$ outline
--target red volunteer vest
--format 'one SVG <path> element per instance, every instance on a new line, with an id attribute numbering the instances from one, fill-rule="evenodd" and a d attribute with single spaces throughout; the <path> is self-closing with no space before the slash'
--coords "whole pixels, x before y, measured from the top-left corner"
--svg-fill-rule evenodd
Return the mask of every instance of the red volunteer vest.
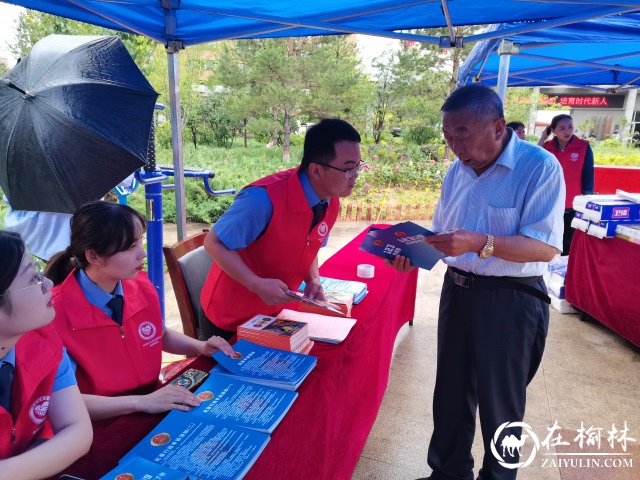
<path id="1" fill-rule="evenodd" d="M 51 325 L 25 333 L 16 344 L 16 363 L 12 387 L 11 414 L 0 406 L 0 459 L 5 459 L 22 453 L 39 434 L 44 424 L 47 414 L 51 394 L 58 368 L 62 359 L 62 343 Z"/>
<path id="2" fill-rule="evenodd" d="M 339 209 L 339 201 L 337 197 L 332 197 L 329 206 L 318 224 L 309 232 L 313 216 L 297 174 L 300 167 L 265 177 L 249 185 L 265 187 L 273 205 L 273 216 L 263 235 L 238 253 L 247 266 L 257 275 L 264 278 L 278 278 L 288 285 L 290 289 L 296 290 L 304 279 L 322 244 L 336 220 Z M 205 282 L 201 294 L 201 304 L 208 319 L 220 328 L 234 332 L 240 324 L 258 314 L 273 315 L 280 310 L 282 306 L 270 306 L 263 302 L 261 298 L 227 275 L 218 265 L 214 263 Z"/>
<path id="3" fill-rule="evenodd" d="M 74 270 L 63 283 L 52 289 L 56 316 L 53 322 L 69 354 L 77 363 L 76 377 L 81 393 L 105 396 L 115 396 L 154 391 L 158 379 L 162 358 L 162 319 L 158 296 L 146 273 L 141 271 L 133 280 L 122 280 L 124 299 L 122 328 L 97 307 L 89 303 L 75 277 Z"/>
<path id="4" fill-rule="evenodd" d="M 569 209 L 573 208 L 573 200 L 575 196 L 582 194 L 582 173 L 585 161 L 586 154 L 589 143 L 575 136 L 573 136 L 570 142 L 562 152 L 556 145 L 555 138 L 544 143 L 544 148 L 555 155 L 562 167 L 566 186 L 566 194 L 565 209 Z"/>

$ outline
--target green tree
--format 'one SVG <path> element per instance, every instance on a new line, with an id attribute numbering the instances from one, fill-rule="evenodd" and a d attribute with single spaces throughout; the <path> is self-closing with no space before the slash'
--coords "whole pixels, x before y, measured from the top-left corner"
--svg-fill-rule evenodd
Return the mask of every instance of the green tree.
<path id="1" fill-rule="evenodd" d="M 260 138 L 270 138 L 273 143 L 282 143 L 284 160 L 289 160 L 290 137 L 297 129 L 297 120 L 309 121 L 332 116 L 350 118 L 362 112 L 359 108 L 365 95 L 362 87 L 364 80 L 360 72 L 353 45 L 348 45 L 346 38 L 339 37 L 309 37 L 255 40 L 241 40 L 225 46 L 216 64 L 214 81 L 232 90 L 234 99 L 229 107 L 229 112 L 235 119 L 247 124 L 247 129 Z"/>
<path id="2" fill-rule="evenodd" d="M 47 36 L 53 34 L 78 35 L 117 35 L 121 37 L 127 49 L 138 66 L 146 75 L 149 56 L 156 42 L 148 38 L 139 35 L 121 32 L 33 10 L 26 10 L 20 14 L 15 26 L 16 42 L 9 46 L 14 55 L 22 58 L 28 55 L 35 43 Z"/>
<path id="3" fill-rule="evenodd" d="M 10 70 L 10 68 L 6 65 L 4 63 L 0 62 L 0 76 L 2 76 L 9 72 Z"/>

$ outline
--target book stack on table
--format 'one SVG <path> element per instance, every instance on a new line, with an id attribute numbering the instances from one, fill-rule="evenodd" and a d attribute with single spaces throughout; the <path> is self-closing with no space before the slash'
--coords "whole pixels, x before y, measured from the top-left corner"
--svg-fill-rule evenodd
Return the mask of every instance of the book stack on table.
<path id="1" fill-rule="evenodd" d="M 317 362 L 316 357 L 266 347 L 241 339 L 232 346 L 236 353 L 236 357 L 229 357 L 220 351 L 212 356 L 219 363 L 210 372 L 228 376 L 233 378 L 263 385 L 295 391 L 315 366 Z"/>
<path id="2" fill-rule="evenodd" d="M 315 343 L 309 339 L 308 327 L 306 323 L 263 315 L 258 315 L 238 327 L 238 338 L 246 340 L 264 346 L 303 354 L 307 354 Z"/>
<path id="3" fill-rule="evenodd" d="M 202 403 L 186 412 L 173 410 L 141 441 L 120 460 L 118 467 L 100 480 L 142 479 L 185 480 L 239 480 L 243 478 L 262 452 L 270 439 L 270 435 L 287 413 L 298 396 L 296 389 L 316 365 L 315 357 L 265 347 L 240 339 L 233 347 L 237 355 L 231 358 L 218 351 L 213 357 L 220 363 L 210 371 L 210 375 L 194 393 Z"/>

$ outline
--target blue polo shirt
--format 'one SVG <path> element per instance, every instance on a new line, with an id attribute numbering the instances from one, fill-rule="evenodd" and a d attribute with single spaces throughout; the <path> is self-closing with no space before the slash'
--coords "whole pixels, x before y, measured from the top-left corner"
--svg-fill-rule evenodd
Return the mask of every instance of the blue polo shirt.
<path id="1" fill-rule="evenodd" d="M 269 224 L 273 214 L 273 205 L 265 187 L 254 186 L 245 188 L 239 192 L 232 205 L 219 219 L 212 228 L 222 243 L 230 250 L 239 250 L 246 247 L 262 235 Z M 322 202 L 310 182 L 306 172 L 300 170 L 298 174 L 308 205 L 312 207 L 319 203 L 329 204 L 330 199 Z M 326 246 L 329 235 L 324 240 L 322 246 Z"/>
<path id="2" fill-rule="evenodd" d="M 57 371 L 52 390 L 54 392 L 65 388 L 77 384 L 75 376 L 65 347 L 63 349 L 63 354 L 62 359 Z M 16 358 L 15 357 L 15 345 L 0 361 L 0 367 L 6 362 L 14 366 L 14 372 L 10 375 L 9 382 L 9 388 L 11 388 L 15 373 Z"/>

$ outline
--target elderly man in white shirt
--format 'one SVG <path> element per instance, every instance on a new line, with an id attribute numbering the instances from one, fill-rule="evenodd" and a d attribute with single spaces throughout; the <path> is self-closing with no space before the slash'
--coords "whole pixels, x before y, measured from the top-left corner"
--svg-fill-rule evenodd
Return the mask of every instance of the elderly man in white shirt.
<path id="1" fill-rule="evenodd" d="M 501 440 L 512 435 L 522 444 L 521 428 L 509 425 L 523 420 L 526 400 L 526 387 L 535 375 L 543 354 L 549 319 L 549 299 L 541 276 L 547 264 L 562 248 L 565 187 L 560 166 L 554 156 L 539 147 L 519 139 L 505 124 L 501 100 L 493 90 L 477 83 L 457 89 L 442 106 L 444 137 L 457 158 L 444 180 L 432 227 L 438 234 L 425 240 L 447 256 L 444 260 L 448 266 L 441 295 L 438 325 L 438 363 L 433 405 L 434 429 L 429 448 L 428 462 L 433 471 L 431 479 L 474 479 L 471 449 L 475 433 L 476 412 L 479 408 L 485 453 L 478 479 L 515 479 L 517 474 L 518 450 L 511 447 L 502 458 Z M 396 257 L 395 268 L 407 270 L 406 260 Z M 497 441 L 492 453 L 491 443 L 497 434 Z"/>

